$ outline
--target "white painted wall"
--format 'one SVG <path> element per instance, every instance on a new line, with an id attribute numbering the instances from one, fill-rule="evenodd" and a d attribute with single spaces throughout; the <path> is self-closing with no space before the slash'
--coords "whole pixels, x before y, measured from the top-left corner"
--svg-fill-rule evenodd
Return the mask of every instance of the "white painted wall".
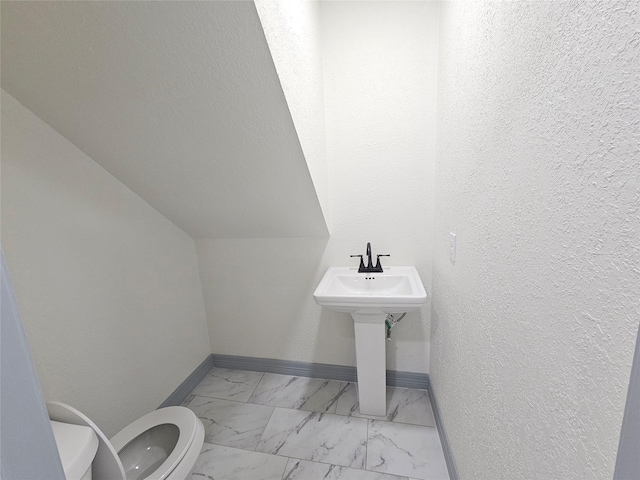
<path id="1" fill-rule="evenodd" d="M 320 30 L 320 2 L 316 0 L 254 0 L 273 60 L 300 142 L 325 218 L 329 224 L 328 174 L 326 156 L 322 52 Z"/>
<path id="2" fill-rule="evenodd" d="M 640 14 L 637 1 L 621 2 L 445 2 L 441 24 L 439 78 L 439 126 L 434 243 L 431 377 L 461 479 L 603 479 L 612 477 L 639 317 L 638 288 L 640 280 L 639 114 L 637 96 L 640 86 Z M 448 232 L 457 232 L 457 259 L 454 265 L 448 259 Z"/>
<path id="3" fill-rule="evenodd" d="M 367 240 L 372 243 L 374 253 L 390 253 L 387 265 L 415 265 L 429 291 L 431 282 L 431 236 L 433 217 L 433 175 L 435 146 L 437 41 L 438 35 L 437 4 L 417 2 L 326 2 L 321 5 L 324 89 L 326 112 L 331 239 L 282 239 L 200 240 L 196 242 L 213 353 L 346 365 L 355 365 L 355 346 L 350 315 L 325 311 L 315 304 L 312 294 L 329 265 L 358 265 L 349 255 L 364 253 Z M 430 305 L 410 314 L 393 331 L 393 340 L 387 348 L 387 368 L 401 371 L 428 372 L 429 353 Z"/>
<path id="4" fill-rule="evenodd" d="M 180 2 L 17 2 L 2 4 L 2 87 L 37 115 L 193 238 L 230 238 L 326 236 L 329 232 L 253 0 Z"/>
<path id="5" fill-rule="evenodd" d="M 125 425 L 158 406 L 210 353 L 206 323 L 193 240 L 9 95 L 2 91 L 2 244 L 11 274 L 20 310 L 46 399 L 69 403 L 89 415 L 108 435 L 112 435 Z"/>

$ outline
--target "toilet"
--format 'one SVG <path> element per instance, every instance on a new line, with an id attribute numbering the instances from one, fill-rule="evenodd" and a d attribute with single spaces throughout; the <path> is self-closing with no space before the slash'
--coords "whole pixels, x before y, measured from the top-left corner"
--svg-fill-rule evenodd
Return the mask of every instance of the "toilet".
<path id="1" fill-rule="evenodd" d="M 71 406 L 58 402 L 48 402 L 47 407 L 54 435 L 67 480 L 184 480 L 190 475 L 204 442 L 204 428 L 199 418 L 190 410 L 184 407 L 167 407 L 153 411 L 130 424 L 109 440 L 91 419 Z"/>

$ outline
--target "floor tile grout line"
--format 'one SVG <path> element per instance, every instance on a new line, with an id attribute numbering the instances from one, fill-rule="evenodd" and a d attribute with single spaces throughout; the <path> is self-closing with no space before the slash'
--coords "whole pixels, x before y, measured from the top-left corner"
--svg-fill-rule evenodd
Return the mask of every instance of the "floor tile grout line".
<path id="1" fill-rule="evenodd" d="M 285 480 L 285 475 L 287 472 L 289 465 L 290 460 L 291 462 L 291 457 L 287 457 L 287 462 L 286 462 L 284 470 L 281 477 L 281 480 Z"/>
<path id="2" fill-rule="evenodd" d="M 264 378 L 267 372 L 254 372 L 261 374 L 260 380 L 256 384 L 251 393 L 246 401 L 237 400 L 225 398 L 215 397 L 208 395 L 197 395 L 215 399 L 227 400 L 250 404 L 268 406 L 295 410 L 308 411 L 315 411 L 313 410 L 307 410 L 291 408 L 287 406 L 271 405 L 249 401 L 257 389 L 260 383 Z M 387 421 L 391 423 L 419 426 L 434 428 L 437 427 L 434 425 L 427 425 L 407 422 L 391 421 L 382 418 L 378 419 L 372 419 L 366 416 L 347 415 L 337 412 L 337 401 L 336 404 L 336 411 L 331 414 L 333 414 L 347 417 L 362 418 L 379 421 Z M 326 379 L 317 379 L 323 381 L 336 382 L 340 385 L 344 383 L 349 384 L 351 383 L 355 385 L 358 382 L 348 382 Z M 414 391 L 426 391 L 428 395 L 428 390 L 418 389 L 414 389 L 403 387 L 393 387 L 395 390 L 400 389 Z M 279 375 L 285 377 L 295 377 L 297 376 L 285 375 Z M 319 413 L 332 413 L 330 412 L 316 412 Z"/>
<path id="3" fill-rule="evenodd" d="M 281 479 L 284 480 L 284 477 L 287 472 L 287 468 L 291 460 L 300 461 L 336 467 L 373 473 L 384 474 L 383 472 L 378 472 L 374 470 L 363 469 L 321 461 L 305 459 L 305 458 L 292 457 L 287 455 L 274 454 L 252 450 L 248 450 L 245 448 L 236 447 L 213 442 L 209 441 L 210 442 L 205 441 L 204 443 L 222 448 L 228 448 L 236 450 L 240 450 L 249 453 L 255 453 L 269 456 L 282 458 L 287 460 Z M 413 477 L 409 477 L 405 475 L 400 475 L 387 473 L 389 476 L 401 478 L 406 478 L 409 480 L 420 480 Z"/>
<path id="4" fill-rule="evenodd" d="M 214 374 L 214 370 L 222 370 L 233 373 L 234 372 L 241 372 L 246 373 L 247 371 L 231 369 L 222 368 L 214 366 L 207 374 L 199 384 L 191 391 L 190 395 L 197 395 L 193 393 L 207 377 L 211 377 L 213 383 L 217 383 L 214 379 L 220 379 L 221 381 L 230 382 L 230 381 L 223 377 Z M 244 401 L 238 400 L 233 399 L 233 401 L 248 403 L 248 401 L 251 396 L 264 376 L 266 372 L 251 372 L 254 373 L 260 374 L 260 378 L 256 384 L 251 391 L 251 393 L 248 398 Z M 210 395 L 198 394 L 198 396 L 203 396 L 211 398 L 217 398 L 223 400 L 232 400 L 228 398 L 215 397 Z"/>
<path id="5" fill-rule="evenodd" d="M 262 372 L 260 379 L 256 384 L 248 398 L 246 402 L 244 403 L 249 403 L 249 401 L 255 392 L 260 383 L 264 378 L 265 374 L 265 372 Z"/>
<path id="6" fill-rule="evenodd" d="M 289 464 L 289 460 L 288 458 L 286 462 L 285 462 L 283 471 L 281 476 L 281 480 L 283 480 L 285 479 L 285 475 L 287 472 Z"/>
<path id="7" fill-rule="evenodd" d="M 368 459 L 369 439 L 369 429 L 370 421 L 371 420 L 367 419 L 367 425 L 366 440 L 365 453 L 365 457 L 364 470 L 367 470 L 368 464 Z"/>
<path id="8" fill-rule="evenodd" d="M 338 395 L 341 390 L 340 385 L 347 382 L 345 382 L 334 380 L 317 378 L 305 377 L 291 375 L 273 374 L 269 373 L 270 375 L 277 376 L 293 378 L 307 378 L 311 380 L 316 380 L 320 382 L 338 383 Z M 292 407 L 288 405 L 274 405 L 266 403 L 260 403 L 255 401 L 249 403 L 260 405 L 264 405 L 295 410 L 306 411 L 320 413 L 332 413 L 336 414 L 336 412 L 323 411 L 313 410 L 306 410 L 302 408 L 298 408 Z M 252 393 L 247 402 L 248 404 L 251 399 L 255 393 L 258 387 L 260 382 L 259 382 L 254 389 Z M 333 407 L 337 410 L 337 399 Z M 309 399 L 313 398 L 314 395 L 310 395 Z M 266 372 L 262 375 L 265 375 L 269 372 Z M 261 382 L 264 377 L 261 379 Z M 340 397 L 341 395 L 337 396 Z"/>
<path id="9" fill-rule="evenodd" d="M 283 477 L 287 470 L 286 467 L 288 466 L 289 460 L 303 461 L 337 467 L 364 471 L 374 473 L 382 473 L 375 470 L 371 470 L 367 468 L 369 439 L 369 424 L 375 420 L 369 419 L 363 419 L 367 421 L 367 443 L 365 457 L 365 463 L 364 468 L 361 469 L 356 467 L 336 464 L 322 461 L 310 460 L 305 458 L 293 457 L 289 455 L 283 455 L 257 451 L 258 450 L 250 450 L 246 448 L 226 445 L 209 441 L 210 442 L 204 442 L 224 448 L 230 448 L 244 451 L 248 453 L 255 453 L 283 458 L 287 459 L 287 463 L 285 466 L 285 470 L 283 473 Z M 280 408 L 284 410 L 298 411 L 300 410 L 278 407 L 273 407 L 275 413 L 275 408 Z M 388 473 L 388 475 L 397 476 L 402 479 L 403 475 L 401 475 Z M 415 479 L 412 477 L 403 476 L 406 478 L 413 480 Z M 383 421 L 386 423 L 394 423 Z"/>
<path id="10" fill-rule="evenodd" d="M 195 397 L 207 398 L 251 405 L 262 406 L 297 411 L 304 411 L 312 413 L 335 415 L 347 418 L 358 418 L 362 419 L 389 423 L 399 425 L 408 425 L 420 427 L 437 428 L 436 425 L 427 425 L 415 423 L 388 420 L 385 418 L 370 418 L 366 416 L 350 415 L 336 412 L 332 412 L 300 409 L 277 405 L 271 405 L 263 403 L 250 403 L 247 401 L 211 396 L 212 395 L 196 394 L 189 394 Z M 193 400 L 192 398 L 189 403 Z"/>
<path id="11" fill-rule="evenodd" d="M 388 475 L 395 477 L 402 478 L 406 478 L 410 480 L 415 480 L 411 477 L 408 477 L 405 475 L 392 474 L 392 473 L 379 472 L 374 470 L 362 469 L 355 467 L 326 462 L 326 461 L 311 460 L 303 458 L 294 457 L 276 454 L 266 454 L 269 455 L 283 458 L 287 458 L 289 462 L 292 460 L 297 461 L 310 462 L 308 463 L 325 465 L 331 467 L 345 468 L 348 469 L 377 474 Z M 263 452 L 255 452 L 258 453 L 265 453 Z M 288 461 L 287 464 L 288 467 Z M 286 474 L 286 468 L 285 471 Z"/>
<path id="12" fill-rule="evenodd" d="M 267 421 L 258 441 L 255 447 L 254 447 L 254 451 L 258 451 L 256 449 L 262 440 L 265 432 L 266 432 L 267 428 L 273 417 L 275 413 L 276 408 L 280 408 L 278 407 L 272 407 L 273 409 L 268 421 Z M 267 453 L 265 452 L 260 452 L 263 453 Z"/>
<path id="13" fill-rule="evenodd" d="M 218 397 L 214 396 L 202 394 L 193 394 L 194 398 L 196 396 L 205 398 L 209 398 L 213 399 L 218 400 L 230 401 L 238 403 L 248 403 L 245 401 L 235 399 L 225 398 L 217 396 Z M 255 404 L 253 405 L 257 405 L 259 404 Z"/>
<path id="14" fill-rule="evenodd" d="M 257 406 L 260 407 L 270 407 L 275 408 L 275 407 L 267 405 L 257 404 L 252 403 L 250 404 L 246 402 L 239 400 L 224 398 L 207 396 L 205 395 L 192 395 L 195 397 L 201 397 L 201 398 L 217 400 L 226 401 L 240 404 Z"/>
<path id="15" fill-rule="evenodd" d="M 296 411 L 306 411 L 312 413 L 335 415 L 347 418 L 358 418 L 368 420 L 383 422 L 399 425 L 407 425 L 419 427 L 433 428 L 437 429 L 436 425 L 425 425 L 421 424 L 388 420 L 386 418 L 374 419 L 364 416 L 351 415 L 335 412 L 332 413 L 323 411 L 307 410 L 293 408 L 276 405 L 272 405 L 260 403 L 249 403 L 248 401 L 244 401 L 233 399 L 217 397 L 201 394 L 190 394 L 194 397 L 211 398 L 211 399 L 227 401 L 249 405 L 264 406 L 266 407 L 279 408 Z M 194 399 L 191 399 L 190 403 Z"/>
<path id="16" fill-rule="evenodd" d="M 373 420 L 377 422 L 386 422 L 398 425 L 412 425 L 416 427 L 421 427 L 436 428 L 436 425 L 424 425 L 420 423 L 400 422 L 393 420 L 388 420 L 384 417 L 380 418 L 372 418 L 365 416 L 343 414 L 343 413 L 322 411 L 322 412 L 314 410 L 304 410 L 300 408 L 293 408 L 280 405 L 270 405 L 266 403 L 256 403 L 229 398 L 215 397 L 210 395 L 200 394 L 189 394 L 195 397 L 211 398 L 215 400 L 223 400 L 229 402 L 243 403 L 249 405 L 256 405 L 264 407 L 282 408 L 286 410 L 293 410 L 301 412 L 305 412 L 318 413 L 332 415 L 337 415 L 341 417 L 352 418 L 361 418 L 365 420 Z"/>
<path id="17" fill-rule="evenodd" d="M 323 465 L 332 466 L 367 472 L 382 473 L 371 470 L 367 470 L 366 468 L 360 468 L 333 463 L 325 462 L 327 461 L 311 460 L 306 458 L 294 457 L 287 455 L 276 454 L 263 452 L 253 451 L 246 450 L 246 451 L 256 453 L 261 453 L 267 455 L 279 457 L 286 458 L 290 460 L 301 461 L 312 463 L 322 464 Z M 229 447 L 232 448 L 238 448 L 236 447 Z"/>
<path id="18" fill-rule="evenodd" d="M 360 468 L 343 465 L 321 461 L 315 460 L 310 460 L 306 458 L 293 457 L 289 454 L 287 455 L 283 455 L 275 453 L 260 452 L 256 450 L 248 450 L 240 448 L 240 449 L 251 452 L 260 453 L 285 458 L 322 464 L 331 466 L 335 466 L 354 469 L 357 470 L 368 471 L 366 468 L 366 462 L 365 464 L 365 468 L 360 469 Z M 267 423 L 267 427 L 271 419 L 271 418 L 275 413 L 275 409 L 288 410 L 296 412 L 301 412 L 301 410 L 282 407 L 273 407 L 274 409 L 272 415 Z M 267 428 L 265 425 L 265 429 L 261 435 L 260 439 L 256 445 L 256 449 L 262 438 Z M 362 419 L 367 421 L 367 436 L 368 434 L 368 419 Z M 319 412 L 307 412 L 310 413 L 321 413 Z M 237 447 L 230 447 L 233 448 L 239 448 Z"/>

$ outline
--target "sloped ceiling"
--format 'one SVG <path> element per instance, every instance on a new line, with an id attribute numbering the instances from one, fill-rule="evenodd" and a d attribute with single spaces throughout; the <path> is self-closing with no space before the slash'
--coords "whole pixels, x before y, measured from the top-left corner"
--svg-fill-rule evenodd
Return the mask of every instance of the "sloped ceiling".
<path id="1" fill-rule="evenodd" d="M 255 7 L 251 1 L 177 2 L 22 2 L 1 2 L 2 87 L 173 222 L 195 238 L 237 238 L 327 236 L 327 228 Z"/>

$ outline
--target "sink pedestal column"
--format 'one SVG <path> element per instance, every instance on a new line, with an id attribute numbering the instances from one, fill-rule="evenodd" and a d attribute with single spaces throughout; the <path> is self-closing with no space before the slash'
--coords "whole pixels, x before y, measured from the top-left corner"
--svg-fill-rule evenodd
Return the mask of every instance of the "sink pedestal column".
<path id="1" fill-rule="evenodd" d="M 386 359 L 385 328 L 386 313 L 351 313 L 354 321 L 356 348 L 358 394 L 360 413 L 369 415 L 380 416 L 386 416 Z"/>

